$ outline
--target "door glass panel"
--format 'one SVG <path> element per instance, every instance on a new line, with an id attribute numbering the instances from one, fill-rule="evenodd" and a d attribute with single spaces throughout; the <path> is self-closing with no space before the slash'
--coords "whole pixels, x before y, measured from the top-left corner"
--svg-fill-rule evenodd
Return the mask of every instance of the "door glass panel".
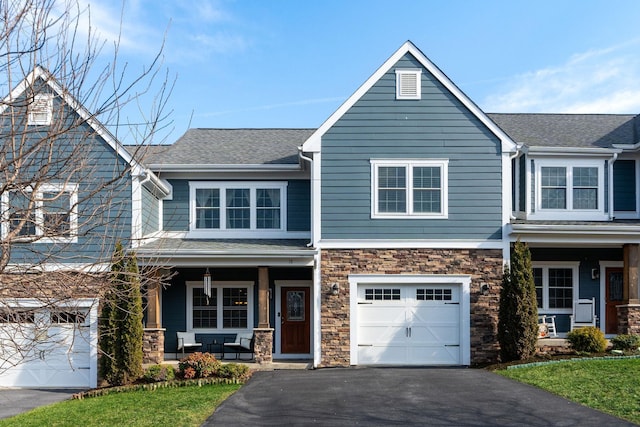
<path id="1" fill-rule="evenodd" d="M 623 274 L 620 272 L 610 272 L 609 275 L 609 285 L 608 296 L 607 300 L 612 301 L 618 301 L 623 300 Z"/>
<path id="2" fill-rule="evenodd" d="M 304 291 L 287 291 L 287 320 L 292 321 L 305 321 L 305 312 Z"/>

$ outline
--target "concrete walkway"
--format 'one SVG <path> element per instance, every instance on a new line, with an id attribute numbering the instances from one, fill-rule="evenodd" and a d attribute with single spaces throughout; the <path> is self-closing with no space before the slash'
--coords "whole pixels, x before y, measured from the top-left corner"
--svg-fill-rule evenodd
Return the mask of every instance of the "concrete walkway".
<path id="1" fill-rule="evenodd" d="M 311 425 L 344 426 L 362 425 L 371 426 L 429 425 L 436 426 L 631 426 L 632 424 L 566 400 L 536 388 L 516 382 L 485 370 L 456 368 L 337 368 L 331 369 L 259 372 L 242 388 L 219 406 L 215 413 L 206 421 L 205 426 L 304 426 Z"/>

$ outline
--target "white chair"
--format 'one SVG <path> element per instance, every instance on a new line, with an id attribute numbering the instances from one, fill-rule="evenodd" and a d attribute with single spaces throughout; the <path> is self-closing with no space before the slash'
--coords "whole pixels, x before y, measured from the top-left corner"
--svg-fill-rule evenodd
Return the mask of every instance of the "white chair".
<path id="1" fill-rule="evenodd" d="M 570 317 L 571 325 L 570 329 L 572 330 L 578 328 L 590 326 L 595 327 L 597 318 L 595 312 L 595 297 L 590 299 L 579 299 L 573 302 L 573 313 Z"/>
<path id="2" fill-rule="evenodd" d="M 178 342 L 177 347 L 177 351 L 182 350 L 182 355 L 185 356 L 185 349 L 201 347 L 202 343 L 196 342 L 195 333 L 193 332 L 177 332 L 177 338 Z"/>
<path id="3" fill-rule="evenodd" d="M 539 333 L 538 338 L 544 338 L 557 337 L 557 334 L 555 322 L 556 315 L 539 315 L 538 319 L 539 321 Z"/>
<path id="4" fill-rule="evenodd" d="M 231 353 L 235 355 L 235 359 L 238 359 L 241 353 L 248 353 L 253 359 L 255 337 L 253 333 L 238 333 L 234 341 L 230 342 L 228 337 L 223 344 L 223 348 L 222 359 L 225 359 L 225 354 Z"/>

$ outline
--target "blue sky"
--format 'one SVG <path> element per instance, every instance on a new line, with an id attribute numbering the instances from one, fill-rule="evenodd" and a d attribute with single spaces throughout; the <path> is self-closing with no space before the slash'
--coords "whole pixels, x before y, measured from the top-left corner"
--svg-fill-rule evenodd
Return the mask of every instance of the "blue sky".
<path id="1" fill-rule="evenodd" d="M 172 143 L 190 127 L 234 128 L 241 127 L 317 127 L 408 39 L 413 42 L 486 112 L 640 113 L 640 1 L 634 0 L 482 0 L 420 0 L 319 0 L 186 0 L 182 1 L 130 0 L 124 3 L 122 42 L 119 61 L 127 61 L 133 71 L 149 64 L 165 37 L 162 66 L 178 79 L 169 102 L 172 124 L 159 136 Z M 122 6 L 112 0 L 83 0 L 90 3 L 92 23 L 104 40 L 112 39 L 120 20 Z M 130 120 L 139 121 L 137 109 L 126 112 Z"/>

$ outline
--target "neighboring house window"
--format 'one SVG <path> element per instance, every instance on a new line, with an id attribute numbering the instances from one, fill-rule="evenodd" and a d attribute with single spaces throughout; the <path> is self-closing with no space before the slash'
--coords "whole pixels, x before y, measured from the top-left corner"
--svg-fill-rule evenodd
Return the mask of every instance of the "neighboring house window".
<path id="1" fill-rule="evenodd" d="M 192 216 L 191 231 L 282 231 L 286 220 L 286 208 L 285 203 L 286 183 L 256 182 L 190 182 L 191 192 Z"/>
<path id="2" fill-rule="evenodd" d="M 402 70 L 398 69 L 396 72 L 396 99 L 411 100 L 417 100 L 421 99 L 421 70 Z"/>
<path id="3" fill-rule="evenodd" d="M 578 266 L 570 263 L 552 263 L 547 265 L 533 264 L 533 276 L 536 289 L 536 297 L 539 310 L 551 312 L 568 313 L 572 311 L 574 297 L 577 295 L 578 277 Z"/>
<path id="4" fill-rule="evenodd" d="M 538 179 L 537 206 L 539 216 L 546 216 L 550 218 L 551 213 L 561 211 L 572 211 L 581 216 L 580 219 L 590 219 L 589 216 L 596 220 L 599 214 L 604 216 L 604 163 L 555 161 L 537 161 L 536 175 Z"/>
<path id="5" fill-rule="evenodd" d="M 218 330 L 233 331 L 251 329 L 253 325 L 253 282 L 214 282 L 212 286 L 212 293 L 210 297 L 205 296 L 202 282 L 187 282 L 188 330 L 209 330 L 214 331 Z"/>
<path id="6" fill-rule="evenodd" d="M 448 160 L 372 160 L 372 214 L 373 218 L 395 218 L 404 217 L 427 218 L 446 218 L 448 211 L 448 187 L 447 183 L 448 169 Z"/>
<path id="7" fill-rule="evenodd" d="M 77 186 L 68 184 L 46 184 L 38 187 L 35 191 L 31 188 L 26 188 L 21 191 L 11 191 L 7 193 L 6 201 L 8 216 L 8 232 L 15 232 L 17 236 L 25 239 L 36 238 L 40 242 L 54 241 L 74 239 L 77 233 Z"/>
<path id="8" fill-rule="evenodd" d="M 39 94 L 34 96 L 32 103 L 28 106 L 28 125 L 50 125 L 52 120 L 53 100 L 53 96 L 49 94 Z"/>

